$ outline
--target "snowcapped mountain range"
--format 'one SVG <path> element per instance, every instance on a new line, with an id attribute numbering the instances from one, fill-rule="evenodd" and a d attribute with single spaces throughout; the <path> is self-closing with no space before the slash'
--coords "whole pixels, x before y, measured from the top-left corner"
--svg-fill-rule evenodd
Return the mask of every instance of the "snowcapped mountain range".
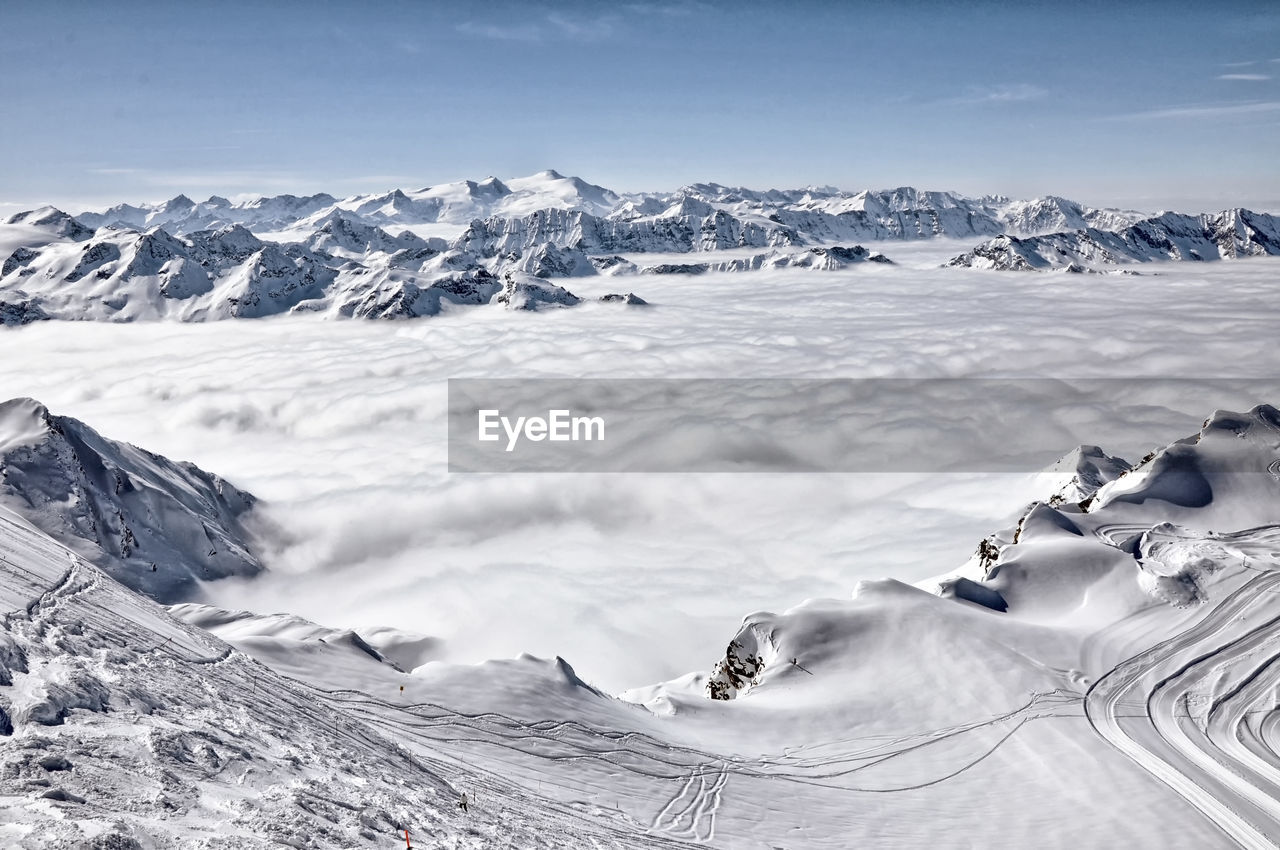
<path id="1" fill-rule="evenodd" d="M 1237 208 L 1212 215 L 1191 216 L 1168 212 L 1113 231 L 1091 227 L 1072 232 L 1028 237 L 1003 236 L 990 240 L 951 260 L 947 265 L 1006 270 L 1024 270 L 1058 268 L 1081 270 L 1097 266 L 1170 260 L 1200 261 L 1253 256 L 1280 255 L 1280 218 Z"/>
<path id="2" fill-rule="evenodd" d="M 1140 213 L 1094 209 L 1054 196 L 1021 202 L 994 195 L 972 200 L 950 192 L 927 192 L 908 187 L 884 191 L 844 192 L 830 187 L 760 191 L 702 183 L 665 193 L 620 193 L 550 170 L 524 178 L 469 180 L 420 189 L 338 199 L 324 193 L 301 198 L 290 194 L 233 203 L 216 195 L 201 203 L 182 195 L 156 205 L 121 204 L 104 211 L 80 213 L 78 222 L 93 229 L 118 222 L 134 228 L 162 227 L 176 235 L 240 224 L 260 233 L 298 228 L 312 231 L 337 210 L 376 226 L 438 224 L 471 225 L 474 221 L 498 220 L 477 230 L 477 236 L 502 232 L 501 220 L 519 220 L 515 232 L 554 233 L 563 228 L 584 228 L 585 248 L 595 249 L 594 241 L 628 241 L 636 251 L 703 250 L 728 247 L 726 235 L 698 239 L 684 233 L 650 233 L 616 225 L 713 219 L 713 225 L 741 229 L 745 224 L 756 239 L 827 241 L 834 239 L 872 240 L 978 236 L 1005 233 L 1029 235 L 1091 227 L 1113 229 L 1140 219 Z M 534 219 L 535 214 L 550 210 L 586 215 L 582 217 Z"/>
<path id="3" fill-rule="evenodd" d="M 759 191 L 698 183 L 667 193 L 619 193 L 552 170 L 525 178 L 458 182 L 417 190 L 348 197 L 284 195 L 234 202 L 216 195 L 200 203 L 182 195 L 158 204 L 122 205 L 72 216 L 51 206 L 14 214 L 0 229 L 0 321 L 11 325 L 46 319 L 134 320 L 163 318 L 193 321 L 309 312 L 351 318 L 413 318 L 464 305 L 570 306 L 583 300 L 549 280 L 609 274 L 768 270 L 786 267 L 830 270 L 864 258 L 885 259 L 857 243 L 952 238 L 988 239 L 948 265 L 1003 269 L 1085 268 L 1162 259 L 1210 259 L 1280 253 L 1280 222 L 1273 216 L 1238 209 L 1200 217 L 1093 209 L 1053 195 L 1023 202 L 996 196 L 977 198 L 905 188 L 851 193 L 828 188 Z M 645 262 L 645 254 L 708 254 L 739 249 L 762 249 L 752 257 L 711 258 L 695 263 Z M 605 300 L 635 304 L 637 297 L 613 292 Z"/>
<path id="4" fill-rule="evenodd" d="M 1094 447 L 1077 448 L 1054 468 L 1071 478 L 1024 511 L 1015 525 L 982 539 L 970 561 L 956 572 L 913 585 L 891 580 L 860 582 L 848 599 L 812 600 L 782 613 L 749 614 L 713 669 L 612 697 L 579 679 L 567 661 L 524 657 L 472 666 L 432 664 L 432 639 L 390 629 L 334 630 L 291 616 L 234 612 L 188 603 L 165 608 L 128 589 L 116 532 L 91 536 L 76 503 L 111 504 L 126 527 L 150 530 L 137 552 L 193 555 L 198 523 L 231 522 L 252 500 L 206 473 L 115 443 L 24 398 L 0 405 L 0 445 L 8 478 L 0 520 L 0 794 L 7 801 L 0 835 L 8 846 L 80 845 L 100 848 L 299 845 L 319 848 L 388 846 L 408 829 L 417 846 L 627 847 L 784 846 L 801 830 L 805 847 L 870 842 L 889 823 L 895 846 L 931 845 L 943 834 L 989 845 L 1092 845 L 1115 838 L 1159 844 L 1269 846 L 1280 840 L 1276 787 L 1275 590 L 1279 580 L 1280 412 L 1269 406 L 1210 415 L 1199 432 L 1130 464 Z M 1092 817 L 1080 819 L 1074 788 L 1089 787 Z M 1070 833 L 1045 841 L 1043 823 L 1073 823 Z M 991 799 L 1018 807 L 1020 815 L 992 819 Z M 152 527 L 146 518 L 159 511 L 170 520 Z"/>

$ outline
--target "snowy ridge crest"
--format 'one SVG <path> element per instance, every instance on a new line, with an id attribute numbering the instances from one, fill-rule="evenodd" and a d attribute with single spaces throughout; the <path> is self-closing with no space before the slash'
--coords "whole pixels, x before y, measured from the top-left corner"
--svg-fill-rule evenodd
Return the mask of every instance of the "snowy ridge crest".
<path id="1" fill-rule="evenodd" d="M 22 514 L 36 526 L 99 565 L 125 585 L 164 601 L 192 593 L 197 581 L 258 574 L 264 568 L 252 551 L 246 521 L 256 499 L 215 475 L 106 438 L 77 420 L 51 414 L 42 404 L 30 399 L 16 399 L 0 403 L 0 503 Z"/>

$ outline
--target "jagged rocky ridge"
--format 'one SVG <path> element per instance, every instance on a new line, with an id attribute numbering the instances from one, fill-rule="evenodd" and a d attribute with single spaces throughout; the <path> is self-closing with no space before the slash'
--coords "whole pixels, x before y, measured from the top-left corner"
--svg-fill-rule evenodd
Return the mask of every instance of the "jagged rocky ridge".
<path id="1" fill-rule="evenodd" d="M 1234 208 L 1217 214 L 1194 216 L 1166 212 L 1116 231 L 1107 231 L 1092 227 L 1072 231 L 1022 238 L 1006 235 L 987 241 L 950 261 L 945 265 L 1000 270 L 1031 270 L 1062 269 L 1082 271 L 1094 266 L 1169 260 L 1200 261 L 1280 254 L 1280 217 Z"/>
<path id="2" fill-rule="evenodd" d="M 423 239 L 407 232 L 397 237 L 342 212 L 333 212 L 305 243 L 264 241 L 239 224 L 175 236 L 158 227 L 142 232 L 127 227 L 107 226 L 82 241 L 51 239 L 38 247 L 15 249 L 0 270 L 0 319 L 11 325 L 52 318 L 121 321 L 170 317 L 186 321 L 259 317 L 290 312 L 323 312 L 355 318 L 404 318 L 434 315 L 446 305 L 496 304 L 529 311 L 545 305 L 573 306 L 583 300 L 544 278 L 572 274 L 571 264 L 592 275 L 596 271 L 586 257 L 545 245 L 525 256 L 499 257 L 487 267 L 465 251 L 450 250 L 442 239 Z"/>
<path id="3" fill-rule="evenodd" d="M 514 241 L 527 245 L 549 241 L 566 246 L 581 238 L 586 249 L 645 251 L 709 250 L 735 243 L 756 247 L 813 242 L 984 236 L 1002 233 L 1029 235 L 1090 227 L 1117 229 L 1142 218 L 1132 212 L 1093 209 L 1053 195 L 1023 202 L 996 195 L 970 199 L 950 192 L 928 192 L 906 187 L 883 191 L 847 192 L 828 187 L 759 191 L 710 183 L 691 184 L 672 192 L 621 194 L 551 170 L 504 182 L 492 177 L 479 182 L 467 180 L 412 191 L 396 190 L 377 195 L 359 195 L 340 200 L 324 194 L 301 197 L 286 195 L 235 202 L 216 196 L 198 203 L 183 195 L 157 205 L 118 205 L 103 212 L 84 212 L 76 218 L 92 229 L 115 223 L 142 229 L 159 226 L 176 235 L 240 223 L 259 233 L 298 227 L 312 231 L 329 215 L 340 210 L 374 226 L 451 223 L 473 228 L 472 241 L 509 248 Z M 547 210 L 582 214 L 575 216 L 536 216 Z M 538 234 L 565 234 L 559 238 L 538 238 Z"/>
<path id="4" fill-rule="evenodd" d="M 868 250 L 862 246 L 844 247 L 812 247 L 806 250 L 789 252 L 775 250 L 742 258 L 700 263 L 674 263 L 658 264 L 639 268 L 640 274 L 701 274 L 707 272 L 743 272 L 787 268 L 798 268 L 828 271 L 842 269 L 852 265 L 866 262 L 888 264 L 892 262 L 881 253 Z"/>

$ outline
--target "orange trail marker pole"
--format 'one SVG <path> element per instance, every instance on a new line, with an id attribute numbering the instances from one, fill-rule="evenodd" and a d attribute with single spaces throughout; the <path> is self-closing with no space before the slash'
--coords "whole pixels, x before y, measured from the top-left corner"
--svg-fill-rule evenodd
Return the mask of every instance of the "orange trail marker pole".
<path id="1" fill-rule="evenodd" d="M 413 850 L 410 841 L 409 832 L 406 828 L 404 832 L 406 844 L 406 848 L 409 850 Z"/>

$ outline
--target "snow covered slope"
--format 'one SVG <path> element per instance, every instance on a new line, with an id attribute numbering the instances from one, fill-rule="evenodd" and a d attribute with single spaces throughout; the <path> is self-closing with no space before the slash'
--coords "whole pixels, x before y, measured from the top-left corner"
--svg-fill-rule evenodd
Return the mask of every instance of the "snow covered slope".
<path id="1" fill-rule="evenodd" d="M 1261 405 L 1245 413 L 1215 412 L 1197 433 L 1130 465 L 1091 446 L 1072 452 L 1056 468 L 1072 480 L 1009 528 L 986 538 L 962 571 L 914 586 L 891 580 L 861 582 L 847 599 L 811 600 L 785 612 L 749 615 L 713 669 L 614 698 L 580 678 L 564 659 L 519 658 L 470 666 L 433 663 L 431 639 L 389 631 L 330 629 L 287 615 L 264 616 L 188 604 L 166 611 L 127 590 L 23 520 L 0 511 L 0 729 L 7 739 L 0 749 L 0 839 L 11 846 L 271 846 L 272 842 L 324 848 L 385 845 L 407 826 L 420 846 L 669 846 L 691 843 L 733 848 L 887 846 L 1273 846 L 1280 838 L 1279 640 L 1280 526 L 1280 410 Z M 26 445 L 44 432 L 39 409 L 27 401 L 8 442 Z"/>
<path id="2" fill-rule="evenodd" d="M 406 749 L 396 729 L 366 722 L 345 704 L 259 664 L 198 628 L 183 624 L 0 507 L 0 846 L 16 848 L 76 847 L 97 850 L 160 850 L 164 848 L 369 848 L 403 846 L 406 829 L 415 847 L 662 847 L 670 843 L 528 794 L 499 774 Z"/>
<path id="3" fill-rule="evenodd" d="M 22 212 L 11 216 L 5 223 L 9 225 L 24 225 L 45 230 L 53 235 L 77 241 L 81 241 L 90 237 L 93 233 L 93 229 L 64 212 L 52 206 L 46 206 L 38 209 Z"/>
<path id="4" fill-rule="evenodd" d="M 1243 414 L 1216 412 L 1197 435 L 1168 447 L 1131 469 L 1091 447 L 1076 454 L 1080 503 L 1034 504 L 1014 529 L 984 541 L 967 573 L 943 578 L 935 586 L 950 602 L 897 582 L 863 583 L 850 601 L 810 602 L 779 615 L 763 613 L 749 617 L 704 685 L 711 698 L 747 700 L 755 710 L 796 714 L 808 707 L 843 716 L 861 729 L 892 728 L 908 715 L 927 726 L 988 711 L 1003 719 L 1018 717 L 998 743 L 1005 746 L 1033 720 L 1054 717 L 1082 738 L 1095 734 L 1160 783 L 1161 793 L 1181 798 L 1161 810 L 1190 807 L 1221 833 L 1196 839 L 1163 829 L 1143 836 L 1144 846 L 1178 840 L 1271 848 L 1280 838 L 1280 801 L 1274 719 L 1280 718 L 1279 605 L 1270 591 L 1280 576 L 1280 411 L 1265 405 Z M 686 706 L 690 682 L 644 694 L 650 705 Z M 1126 818 L 1119 809 L 1102 815 L 1120 824 Z M 1104 800 L 1089 803 L 1094 817 L 1107 808 Z M 1031 701 L 1018 708 L 1020 693 Z"/>
<path id="5" fill-rule="evenodd" d="M 258 574 L 263 567 L 251 550 L 245 522 L 255 499 L 215 475 L 103 437 L 79 420 L 51 414 L 44 406 L 28 398 L 0 402 L 0 505 L 7 505 L 45 532 L 103 568 L 122 583 L 157 599 L 168 600 L 191 596 L 197 581 Z"/>
<path id="6" fill-rule="evenodd" d="M 668 197 L 644 196 L 644 202 L 634 200 L 614 213 L 614 217 L 632 217 L 676 200 L 681 203 L 697 202 L 745 219 L 757 218 L 785 224 L 810 241 L 866 241 L 926 239 L 936 237 L 964 238 L 1002 233 L 1030 235 L 1086 226 L 1105 228 L 1122 227 L 1142 217 L 1138 214 L 1124 211 L 1091 209 L 1075 202 L 1052 196 L 1023 201 L 999 197 L 968 198 L 951 192 L 923 191 L 908 186 L 884 191 L 843 192 L 829 187 L 781 191 L 760 191 L 709 184 L 693 184 Z"/>
<path id="7" fill-rule="evenodd" d="M 709 674 L 694 674 L 614 699 L 580 679 L 567 662 L 526 657 L 471 666 L 427 664 L 407 674 L 371 654 L 337 646 L 293 652 L 278 634 L 331 635 L 309 623 L 225 627 L 229 638 L 276 670 L 321 688 L 327 703 L 395 736 L 412 754 L 485 769 L 629 833 L 627 842 L 658 836 L 721 847 L 974 846 L 994 847 L 1163 846 L 1273 846 L 1280 836 L 1274 719 L 1280 716 L 1276 594 L 1267 592 L 1280 578 L 1280 412 L 1264 405 L 1245 413 L 1218 412 L 1199 431 L 1132 466 L 1089 446 L 1071 453 L 1056 468 L 1073 476 L 1061 492 L 1029 507 L 1016 526 L 990 536 L 962 572 L 914 586 L 891 580 L 860 582 L 849 599 L 811 600 L 783 613 L 752 613 Z"/>
<path id="8" fill-rule="evenodd" d="M 456 247 L 486 258 L 500 254 L 519 254 L 542 243 L 577 249 L 588 253 L 712 251 L 744 247 L 764 247 L 802 244 L 803 239 L 793 230 L 773 222 L 745 221 L 722 211 L 664 211 L 658 215 L 622 221 L 598 217 L 580 210 L 539 210 L 521 218 L 495 217 L 474 221 L 454 243 Z"/>
<path id="9" fill-rule="evenodd" d="M 170 613 L 179 619 L 203 629 L 256 657 L 271 656 L 279 662 L 301 663 L 332 668 L 355 662 L 367 664 L 370 660 L 388 665 L 401 672 L 409 672 L 435 659 L 441 642 L 433 637 L 392 628 L 375 626 L 356 629 L 338 629 L 328 628 L 294 615 L 280 613 L 267 615 L 246 611 L 232 611 L 201 603 L 181 603 L 169 607 Z M 329 654 L 322 661 L 315 654 Z"/>

